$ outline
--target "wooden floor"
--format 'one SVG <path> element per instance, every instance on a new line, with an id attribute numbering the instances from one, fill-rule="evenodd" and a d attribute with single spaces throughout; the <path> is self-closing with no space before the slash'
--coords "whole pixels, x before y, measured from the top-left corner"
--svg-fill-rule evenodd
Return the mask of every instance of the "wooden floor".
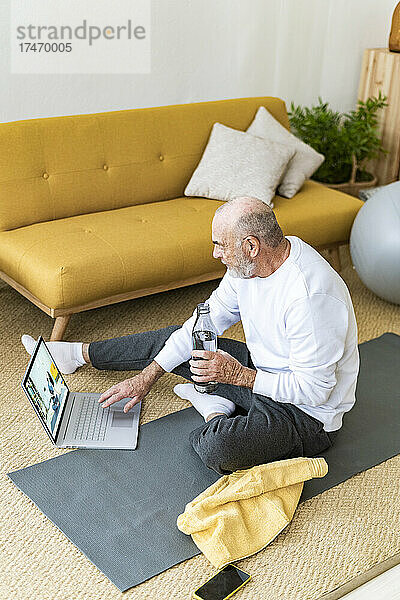
<path id="1" fill-rule="evenodd" d="M 400 565 L 396 565 L 382 574 L 342 597 L 341 600 L 400 600 Z"/>

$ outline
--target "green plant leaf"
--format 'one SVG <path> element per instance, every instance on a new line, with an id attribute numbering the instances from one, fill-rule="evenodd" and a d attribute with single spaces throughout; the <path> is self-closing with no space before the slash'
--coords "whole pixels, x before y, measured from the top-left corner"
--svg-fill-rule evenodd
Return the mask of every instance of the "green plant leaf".
<path id="1" fill-rule="evenodd" d="M 325 161 L 314 174 L 312 179 L 326 183 L 337 183 L 349 181 L 352 169 L 352 157 L 354 153 L 358 167 L 359 173 L 364 172 L 360 167 L 361 163 L 377 156 L 388 153 L 383 147 L 379 136 L 377 112 L 387 105 L 387 98 L 379 91 L 378 97 L 371 97 L 364 101 L 358 100 L 356 109 L 343 114 L 330 108 L 328 102 L 323 102 L 322 98 L 318 96 L 318 104 L 310 107 L 296 106 L 292 100 L 290 105 L 289 120 L 293 133 L 320 153 L 325 156 Z M 371 174 L 366 174 L 371 178 Z"/>

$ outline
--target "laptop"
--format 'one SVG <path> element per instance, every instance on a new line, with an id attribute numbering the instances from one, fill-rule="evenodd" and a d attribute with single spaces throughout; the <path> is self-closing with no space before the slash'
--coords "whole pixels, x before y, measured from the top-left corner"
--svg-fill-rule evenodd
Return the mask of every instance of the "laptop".
<path id="1" fill-rule="evenodd" d="M 128 413 L 124 413 L 123 409 L 128 399 L 123 399 L 104 409 L 98 402 L 99 393 L 83 393 L 70 391 L 55 363 L 47 346 L 41 335 L 36 344 L 21 384 L 23 389 L 34 409 L 52 443 L 58 448 L 68 448 L 119 449 L 134 450 L 137 445 L 140 409 L 141 403 L 136 404 Z"/>

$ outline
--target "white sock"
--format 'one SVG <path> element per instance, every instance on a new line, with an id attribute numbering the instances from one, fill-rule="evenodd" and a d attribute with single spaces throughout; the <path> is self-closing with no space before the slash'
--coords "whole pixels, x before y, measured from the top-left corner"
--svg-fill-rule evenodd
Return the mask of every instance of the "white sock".
<path id="1" fill-rule="evenodd" d="M 229 417 L 234 412 L 235 408 L 235 404 L 228 399 L 214 394 L 201 393 L 196 391 L 193 384 L 188 383 L 186 384 L 179 384 L 174 387 L 174 391 L 180 398 L 188 400 L 201 415 L 207 420 L 208 416 L 213 413 L 222 413 Z"/>
<path id="2" fill-rule="evenodd" d="M 84 357 L 83 359 L 82 349 L 83 343 L 77 342 L 71 342 L 55 341 L 53 342 L 45 342 L 57 366 L 63 374 L 71 374 L 78 368 L 86 364 Z M 31 355 L 36 344 L 36 340 L 30 336 L 25 334 L 20 338 L 27 352 Z"/>

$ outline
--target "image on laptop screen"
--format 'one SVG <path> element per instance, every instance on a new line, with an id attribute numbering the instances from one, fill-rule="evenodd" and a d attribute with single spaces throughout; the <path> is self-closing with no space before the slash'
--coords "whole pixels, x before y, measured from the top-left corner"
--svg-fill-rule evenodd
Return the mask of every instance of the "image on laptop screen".
<path id="1" fill-rule="evenodd" d="M 35 357 L 24 379 L 24 387 L 37 410 L 53 438 L 55 438 L 63 411 L 64 405 L 68 392 L 68 388 L 61 374 L 54 363 L 43 340 L 39 346 Z"/>

